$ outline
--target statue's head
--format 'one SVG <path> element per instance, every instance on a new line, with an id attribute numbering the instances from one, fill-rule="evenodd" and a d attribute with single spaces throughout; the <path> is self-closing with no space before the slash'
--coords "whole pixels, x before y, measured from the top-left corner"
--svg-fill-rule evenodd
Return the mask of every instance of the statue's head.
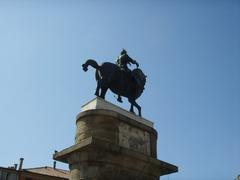
<path id="1" fill-rule="evenodd" d="M 120 54 L 122 55 L 127 54 L 127 51 L 124 49 L 123 48 Z"/>

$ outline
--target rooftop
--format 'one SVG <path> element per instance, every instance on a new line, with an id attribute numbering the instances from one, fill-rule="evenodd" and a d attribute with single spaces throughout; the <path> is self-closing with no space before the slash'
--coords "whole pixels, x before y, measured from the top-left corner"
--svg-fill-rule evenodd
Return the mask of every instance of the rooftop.
<path id="1" fill-rule="evenodd" d="M 70 175 L 70 172 L 69 171 L 55 168 L 55 169 L 51 167 L 45 166 L 46 167 L 41 167 L 33 168 L 23 169 L 24 171 L 40 174 L 51 176 L 59 177 L 69 179 Z"/>

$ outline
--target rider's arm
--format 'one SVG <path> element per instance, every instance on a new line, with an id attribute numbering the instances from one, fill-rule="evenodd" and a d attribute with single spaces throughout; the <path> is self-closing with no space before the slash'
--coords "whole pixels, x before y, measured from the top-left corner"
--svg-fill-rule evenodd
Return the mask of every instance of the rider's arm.
<path id="1" fill-rule="evenodd" d="M 129 60 L 130 63 L 135 64 L 138 68 L 139 66 L 139 65 L 137 61 L 135 60 L 134 60 L 128 56 Z"/>

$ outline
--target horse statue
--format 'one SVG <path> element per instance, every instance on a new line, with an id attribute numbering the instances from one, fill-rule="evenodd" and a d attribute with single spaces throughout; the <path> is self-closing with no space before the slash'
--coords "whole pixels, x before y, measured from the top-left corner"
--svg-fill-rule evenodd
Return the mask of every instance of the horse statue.
<path id="1" fill-rule="evenodd" d="M 146 81 L 146 77 L 142 71 L 138 68 L 137 68 L 130 72 L 126 72 L 122 70 L 121 69 L 120 67 L 115 64 L 109 62 L 105 62 L 100 65 L 94 60 L 90 59 L 88 59 L 83 65 L 82 63 L 82 67 L 85 72 L 88 70 L 88 66 L 90 66 L 96 69 L 95 77 L 97 82 L 97 87 L 95 93 L 95 95 L 104 99 L 105 99 L 105 95 L 108 89 L 109 89 L 114 93 L 122 96 L 127 97 L 131 105 L 130 110 L 130 112 L 134 113 L 134 106 L 138 109 L 138 113 L 141 118 L 141 107 L 136 103 L 136 99 L 141 96 L 142 92 L 143 92 Z"/>

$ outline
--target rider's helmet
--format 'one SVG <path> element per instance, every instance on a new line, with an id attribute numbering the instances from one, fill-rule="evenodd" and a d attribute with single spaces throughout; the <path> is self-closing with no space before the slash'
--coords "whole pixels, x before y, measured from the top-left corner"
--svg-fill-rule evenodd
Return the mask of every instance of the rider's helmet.
<path id="1" fill-rule="evenodd" d="M 127 51 L 124 49 L 123 48 L 120 54 L 122 55 L 127 54 Z"/>

